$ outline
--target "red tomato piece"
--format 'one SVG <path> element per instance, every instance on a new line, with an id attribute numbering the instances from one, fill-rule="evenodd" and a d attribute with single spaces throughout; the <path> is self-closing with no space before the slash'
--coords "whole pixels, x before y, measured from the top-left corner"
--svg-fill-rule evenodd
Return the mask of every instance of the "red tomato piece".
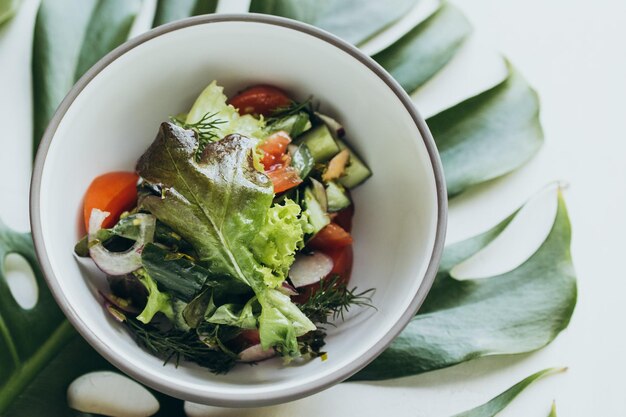
<path id="1" fill-rule="evenodd" d="M 91 183 L 85 195 L 83 209 L 85 228 L 88 230 L 90 216 L 93 208 L 95 208 L 111 213 L 104 221 L 102 227 L 107 228 L 111 227 L 118 221 L 119 217 L 123 212 L 131 209 L 136 205 L 137 197 L 137 189 L 136 187 L 139 176 L 132 172 L 112 172 L 97 177 Z"/>
<path id="2" fill-rule="evenodd" d="M 237 351 L 241 351 L 255 345 L 260 344 L 260 335 L 258 329 L 244 329 L 233 339 L 228 343 Z"/>
<path id="3" fill-rule="evenodd" d="M 268 116 L 277 109 L 289 106 L 292 102 L 288 95 L 282 90 L 276 87 L 267 85 L 258 85 L 247 88 L 229 100 L 229 104 L 237 108 L 240 114 L 258 114 Z"/>
<path id="4" fill-rule="evenodd" d="M 266 172 L 266 173 L 272 182 L 274 187 L 274 192 L 277 194 L 283 192 L 296 186 L 302 183 L 302 179 L 300 178 L 298 173 L 296 169 L 290 166 L 284 165 L 273 166 L 275 167 L 270 171 Z"/>
<path id="5" fill-rule="evenodd" d="M 265 170 L 271 170 L 275 165 L 284 164 L 284 157 L 286 154 L 287 146 L 291 141 L 290 135 L 283 131 L 279 131 L 269 136 L 263 144 L 259 145 L 259 148 L 265 153 L 261 161 L 264 166 Z"/>
<path id="6" fill-rule="evenodd" d="M 353 240 L 350 234 L 347 232 L 340 226 L 334 223 L 330 223 L 314 236 L 314 238 L 309 242 L 308 246 L 313 249 L 324 251 L 332 250 L 342 248 L 346 246 L 351 245 Z"/>

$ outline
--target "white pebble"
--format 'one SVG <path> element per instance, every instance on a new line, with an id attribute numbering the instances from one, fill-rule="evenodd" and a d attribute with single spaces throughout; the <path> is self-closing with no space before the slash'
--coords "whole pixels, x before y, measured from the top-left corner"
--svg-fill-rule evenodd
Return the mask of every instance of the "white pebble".
<path id="1" fill-rule="evenodd" d="M 106 371 L 87 373 L 73 381 L 68 388 L 67 395 L 67 400 L 70 407 L 79 411 L 117 417 L 148 417 L 158 412 L 160 406 L 154 395 L 141 385 L 127 377 L 117 373 Z"/>

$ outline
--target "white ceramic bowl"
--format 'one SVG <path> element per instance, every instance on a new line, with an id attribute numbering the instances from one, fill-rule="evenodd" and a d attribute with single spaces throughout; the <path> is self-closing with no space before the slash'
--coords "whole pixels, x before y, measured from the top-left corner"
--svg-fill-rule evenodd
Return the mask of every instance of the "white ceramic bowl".
<path id="1" fill-rule="evenodd" d="M 291 20 L 257 15 L 214 15 L 188 19 L 155 29 L 122 45 L 95 65 L 73 88 L 60 107 L 47 130 L 36 159 L 31 192 L 31 220 L 37 253 L 52 293 L 72 324 L 98 352 L 126 373 L 149 386 L 179 398 L 220 406 L 263 406 L 307 396 L 348 378 L 375 358 L 407 324 L 427 294 L 435 275 L 444 240 L 447 208 L 445 187 L 440 162 L 430 133 L 403 90 L 382 68 L 355 48 L 325 32 Z M 284 366 L 278 358 L 252 367 L 243 365 L 226 375 L 217 376 L 192 364 L 168 365 L 140 348 L 119 324 L 110 319 L 101 306 L 96 290 L 107 285 L 103 275 L 94 267 L 86 267 L 73 256 L 73 246 L 82 233 L 80 220 L 83 194 L 93 177 L 112 170 L 133 170 L 135 162 L 153 140 L 160 123 L 171 115 L 187 110 L 200 91 L 215 78 L 229 95 L 250 84 L 265 83 L 280 86 L 302 100 L 311 94 L 323 104 L 321 110 L 343 122 L 350 142 L 372 168 L 373 178 L 353 192 L 356 208 L 354 223 L 355 259 L 352 283 L 362 289 L 377 287 L 373 302 L 377 309 L 357 311 L 330 333 L 327 342 L 328 361 L 314 360 L 301 366 Z"/>

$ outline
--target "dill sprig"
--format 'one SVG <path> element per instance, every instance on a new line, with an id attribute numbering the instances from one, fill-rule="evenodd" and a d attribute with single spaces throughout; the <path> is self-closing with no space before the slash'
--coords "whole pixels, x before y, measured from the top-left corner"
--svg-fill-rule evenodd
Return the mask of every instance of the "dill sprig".
<path id="1" fill-rule="evenodd" d="M 345 283 L 339 282 L 340 277 L 336 275 L 329 280 L 320 282 L 320 288 L 305 302 L 299 306 L 300 310 L 314 323 L 334 325 L 328 321 L 330 317 L 333 320 L 340 318 L 344 321 L 344 315 L 353 306 L 370 307 L 375 308 L 371 303 L 371 297 L 375 291 L 374 287 L 361 292 L 357 292 L 357 288 L 348 289 Z"/>
<path id="2" fill-rule="evenodd" d="M 197 134 L 198 142 L 198 147 L 196 150 L 195 157 L 198 162 L 205 148 L 209 143 L 220 139 L 216 131 L 218 130 L 220 124 L 226 123 L 226 120 L 217 118 L 218 112 L 204 114 L 198 122 L 192 123 L 188 123 L 178 116 L 170 116 L 171 121 L 184 129 L 192 130 Z"/>
<path id="3" fill-rule="evenodd" d="M 312 96 L 309 96 L 305 101 L 301 102 L 292 101 L 290 105 L 284 107 L 280 107 L 274 110 L 269 116 L 265 118 L 265 122 L 267 126 L 269 126 L 281 120 L 296 114 L 302 111 L 312 114 L 313 113 Z"/>
<path id="4" fill-rule="evenodd" d="M 179 365 L 181 359 L 194 362 L 217 374 L 225 374 L 233 368 L 236 362 L 234 357 L 218 349 L 212 348 L 201 341 L 195 331 L 183 331 L 175 329 L 163 330 L 151 325 L 145 325 L 135 319 L 129 317 L 124 322 L 131 333 L 140 344 L 156 355 L 164 359 L 164 365 L 173 360 L 175 365 Z"/>

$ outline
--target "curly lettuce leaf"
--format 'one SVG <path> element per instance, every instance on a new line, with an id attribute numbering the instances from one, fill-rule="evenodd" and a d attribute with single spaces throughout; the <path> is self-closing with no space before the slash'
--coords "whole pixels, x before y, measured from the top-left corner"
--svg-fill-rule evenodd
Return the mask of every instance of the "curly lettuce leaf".
<path id="1" fill-rule="evenodd" d="M 272 183 L 265 174 L 257 170 L 254 163 L 257 140 L 236 134 L 230 135 L 219 141 L 208 144 L 197 161 L 195 157 L 198 141 L 193 133 L 170 123 L 163 123 L 154 142 L 138 161 L 137 172 L 148 182 L 161 185 L 163 196 L 143 195 L 139 204 L 193 245 L 201 262 L 211 274 L 221 276 L 225 275 L 242 282 L 252 288 L 261 306 L 259 326 L 263 346 L 276 346 L 287 355 L 298 355 L 296 338 L 315 328 L 314 324 L 289 300 L 273 288 L 281 282 L 267 278 L 276 275 L 272 265 L 267 265 L 254 254 L 264 252 L 253 247 L 262 243 L 256 239 L 262 232 L 271 233 L 272 215 L 277 215 L 276 221 L 281 220 L 280 214 L 284 211 L 292 215 L 293 208 L 287 204 L 281 209 L 271 210 L 274 195 Z M 302 237 L 294 225 L 280 224 L 281 228 L 297 232 L 284 235 L 285 241 L 276 240 L 281 249 L 294 247 Z M 290 235 L 293 241 L 286 242 Z M 282 218 L 292 218 L 286 214 Z"/>
<path id="2" fill-rule="evenodd" d="M 250 115 L 240 115 L 234 106 L 227 104 L 227 98 L 223 91 L 223 87 L 217 85 L 216 81 L 212 81 L 202 92 L 196 100 L 187 115 L 185 122 L 188 124 L 193 124 L 199 122 L 206 114 L 215 114 L 214 119 L 223 121 L 223 123 L 217 124 L 214 131 L 217 137 L 221 138 L 227 135 L 236 133 L 253 138 L 263 138 L 265 135 L 263 131 L 264 126 L 264 122 Z"/>
<path id="3" fill-rule="evenodd" d="M 304 232 L 301 217 L 301 207 L 291 200 L 287 199 L 283 205 L 275 205 L 269 209 L 265 223 L 255 238 L 252 243 L 252 250 L 257 260 L 271 269 L 271 274 L 265 277 L 266 284 L 273 287 L 280 285 L 286 278 L 290 267 L 294 263 L 296 250 L 302 247 L 304 240 Z"/>

